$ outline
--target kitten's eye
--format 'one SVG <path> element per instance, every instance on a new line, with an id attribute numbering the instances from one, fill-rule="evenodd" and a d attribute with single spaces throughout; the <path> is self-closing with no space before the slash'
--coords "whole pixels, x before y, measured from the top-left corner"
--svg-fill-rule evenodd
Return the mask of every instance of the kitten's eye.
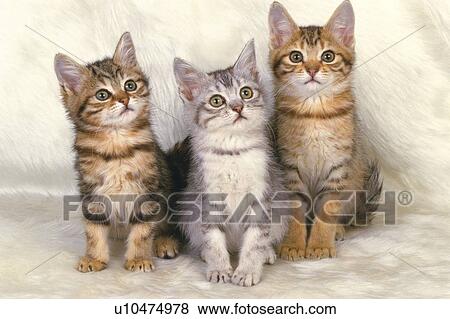
<path id="1" fill-rule="evenodd" d="M 106 90 L 104 89 L 100 89 L 102 90 L 97 91 L 95 95 L 96 99 L 100 101 L 104 101 L 108 99 L 110 97 L 110 93 Z"/>
<path id="2" fill-rule="evenodd" d="M 299 63 L 303 61 L 303 56 L 301 52 L 297 51 L 292 51 L 290 54 L 289 59 L 290 57 L 291 62 L 295 63 Z"/>
<path id="3" fill-rule="evenodd" d="M 242 99 L 249 99 L 253 97 L 253 92 L 251 88 L 247 87 L 243 87 L 240 91 L 240 95 Z"/>
<path id="4" fill-rule="evenodd" d="M 323 53 L 321 57 L 322 61 L 327 62 L 325 63 L 330 63 L 334 61 L 335 57 L 335 53 L 333 51 L 329 50 L 324 52 Z"/>
<path id="5" fill-rule="evenodd" d="M 133 80 L 129 80 L 125 82 L 124 87 L 125 91 L 135 91 L 137 88 L 137 84 Z"/>
<path id="6" fill-rule="evenodd" d="M 216 107 L 216 108 L 222 106 L 224 103 L 225 102 L 223 97 L 219 95 L 215 95 L 213 96 L 212 96 L 209 102 L 211 106 Z"/>

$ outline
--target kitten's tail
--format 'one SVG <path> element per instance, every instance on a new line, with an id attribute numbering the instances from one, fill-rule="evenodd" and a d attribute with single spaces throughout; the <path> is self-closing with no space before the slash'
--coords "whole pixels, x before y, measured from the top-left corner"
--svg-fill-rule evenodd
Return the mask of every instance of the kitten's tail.
<path id="1" fill-rule="evenodd" d="M 187 185 L 187 181 L 189 170 L 191 158 L 191 147 L 190 138 L 186 137 L 183 141 L 176 143 L 166 154 L 167 162 L 170 170 L 172 174 L 173 186 L 173 191 L 176 192 L 182 191 Z"/>
<path id="2" fill-rule="evenodd" d="M 182 141 L 175 144 L 166 154 L 167 163 L 172 175 L 172 192 L 180 192 L 184 191 L 187 185 L 187 181 L 189 173 L 189 169 L 191 164 L 191 143 L 189 135 Z M 179 225 L 173 229 L 173 233 L 176 238 L 183 244 L 188 242 L 187 238 Z M 179 222 L 178 218 L 176 222 Z"/>
<path id="3" fill-rule="evenodd" d="M 363 188 L 366 192 L 365 200 L 360 202 L 360 208 L 356 211 L 358 212 L 356 218 L 357 224 L 361 225 L 361 223 L 366 224 L 373 218 L 373 213 L 377 210 L 379 201 L 383 186 L 383 181 L 380 172 L 379 166 L 377 162 L 370 162 L 364 181 L 364 188 Z"/>

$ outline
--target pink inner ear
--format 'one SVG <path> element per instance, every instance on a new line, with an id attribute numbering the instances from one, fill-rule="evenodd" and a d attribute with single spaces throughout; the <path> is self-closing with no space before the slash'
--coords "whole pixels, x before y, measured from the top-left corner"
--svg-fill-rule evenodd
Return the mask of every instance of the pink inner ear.
<path id="1" fill-rule="evenodd" d="M 354 46 L 354 30 L 355 18 L 353 9 L 351 3 L 348 1 L 344 1 L 336 10 L 327 25 L 327 26 L 338 40 L 342 42 L 345 46 L 352 47 Z"/>
<path id="2" fill-rule="evenodd" d="M 201 84 L 205 76 L 205 75 L 200 72 L 196 71 L 192 66 L 183 60 L 176 58 L 174 61 L 174 68 L 175 76 L 177 81 L 179 94 L 185 99 L 189 101 L 193 101 L 196 96 L 199 92 L 201 88 Z"/>
<path id="3" fill-rule="evenodd" d="M 292 36 L 295 31 L 296 26 L 293 23 L 288 15 L 280 5 L 275 5 L 277 6 L 272 7 L 269 16 L 269 20 L 271 39 L 271 44 L 274 48 L 278 48 L 286 44 Z"/>
<path id="4" fill-rule="evenodd" d="M 193 96 L 191 90 L 190 90 L 186 88 L 180 88 L 180 93 L 189 101 L 193 101 Z"/>
<path id="5" fill-rule="evenodd" d="M 197 77 L 195 73 L 191 72 L 184 74 L 185 79 L 183 84 L 180 88 L 180 93 L 182 93 L 185 98 L 189 101 L 193 101 L 194 97 L 197 93 L 199 89 L 199 85 L 197 82 L 201 80 Z"/>
<path id="6" fill-rule="evenodd" d="M 57 74 L 58 79 L 60 83 L 63 87 L 68 89 L 73 92 L 77 92 L 80 88 L 82 84 L 82 73 L 76 65 L 74 65 L 72 61 L 65 60 L 61 59 L 56 62 L 55 66 L 55 70 Z"/>
<path id="7" fill-rule="evenodd" d="M 333 30 L 336 36 L 344 45 L 349 47 L 353 46 L 354 42 L 354 32 L 353 27 L 347 27 L 343 26 L 345 27 L 338 27 Z"/>
<path id="8" fill-rule="evenodd" d="M 284 43 L 288 41 L 284 40 L 288 37 L 284 36 L 282 36 L 284 35 L 273 28 L 272 27 L 272 31 L 271 42 L 273 47 L 276 48 L 282 47 Z"/>

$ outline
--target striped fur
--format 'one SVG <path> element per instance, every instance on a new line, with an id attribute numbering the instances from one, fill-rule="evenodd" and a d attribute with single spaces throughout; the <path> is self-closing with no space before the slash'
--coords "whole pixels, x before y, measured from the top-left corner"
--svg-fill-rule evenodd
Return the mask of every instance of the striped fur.
<path id="1" fill-rule="evenodd" d="M 74 147 L 77 156 L 75 165 L 79 178 L 79 189 L 82 196 L 102 195 L 111 196 L 123 195 L 131 196 L 131 201 L 141 194 L 156 193 L 168 196 L 172 190 L 172 182 L 166 159 L 153 135 L 149 118 L 149 96 L 148 81 L 137 63 L 130 35 L 126 32 L 120 40 L 113 58 L 106 58 L 85 66 L 78 64 L 66 56 L 58 54 L 55 59 L 55 69 L 61 85 L 62 100 L 76 131 Z M 119 238 L 128 233 L 125 268 L 132 271 L 149 271 L 154 268 L 152 257 L 154 249 L 159 257 L 175 257 L 179 245 L 171 236 L 171 229 L 165 220 L 157 223 L 145 221 L 142 217 L 153 213 L 158 208 L 156 204 L 146 203 L 136 210 L 131 202 L 127 202 L 123 210 L 118 203 L 113 203 L 113 213 L 107 217 L 102 210 L 91 211 L 94 215 L 86 215 L 86 233 L 87 243 L 86 254 L 79 262 L 78 269 L 83 272 L 103 270 L 106 266 L 109 259 L 107 238 L 108 232 Z M 111 96 L 103 101 L 95 97 L 99 90 L 107 90 Z M 126 83 L 132 79 L 137 87 L 132 90 L 126 90 Z M 156 247 L 153 247 L 153 239 L 157 235 L 155 241 Z"/>
<path id="2" fill-rule="evenodd" d="M 256 60 L 252 40 L 246 46 L 234 66 L 207 74 L 196 70 L 180 58 L 175 60 L 174 67 L 181 97 L 185 103 L 186 114 L 190 121 L 190 139 L 186 141 L 190 144 L 190 162 L 187 192 L 199 192 L 207 194 L 226 194 L 224 212 L 228 215 L 228 219 L 215 222 L 201 220 L 191 223 L 180 223 L 194 250 L 198 250 L 201 256 L 207 262 L 207 279 L 212 282 L 230 282 L 243 286 L 255 285 L 260 281 L 264 262 L 273 263 L 275 259 L 274 245 L 280 242 L 286 229 L 283 223 L 263 223 L 263 215 L 257 215 L 258 221 L 250 222 L 237 217 L 236 209 L 246 203 L 244 215 L 248 215 L 247 207 L 255 210 L 261 207 L 266 213 L 270 213 L 270 200 L 276 191 L 281 191 L 281 172 L 272 155 L 273 151 L 266 128 L 267 122 L 267 106 L 264 98 L 265 94 L 256 69 Z M 211 97 L 219 93 L 226 103 L 215 109 L 210 102 Z M 239 252 L 239 263 L 236 269 L 232 270 L 229 252 Z M 246 99 L 239 95 L 243 87 L 252 87 L 253 97 Z M 202 214 L 206 216 L 216 209 L 203 206 Z"/>
<path id="3" fill-rule="evenodd" d="M 338 216 L 346 213 L 345 207 L 339 202 L 330 202 L 325 206 L 319 205 L 329 200 L 341 198 L 334 191 L 351 190 L 365 190 L 369 192 L 368 198 L 376 201 L 381 190 L 378 167 L 370 163 L 360 141 L 361 135 L 355 110 L 355 105 L 351 85 L 351 74 L 354 61 L 353 25 L 354 17 L 350 2 L 344 1 L 324 27 L 313 26 L 299 27 L 280 4 L 274 3 L 271 9 L 269 20 L 271 27 L 271 43 L 270 62 L 275 76 L 276 96 L 276 126 L 278 150 L 287 175 L 287 183 L 290 190 L 308 193 L 313 198 L 321 198 L 316 207 L 314 223 L 309 234 L 304 224 L 292 223 L 280 250 L 282 259 L 293 260 L 304 258 L 336 257 L 335 240 L 337 228 Z M 293 52 L 301 52 L 303 59 L 299 60 L 296 55 L 292 58 Z M 334 59 L 328 59 L 324 54 L 331 51 Z M 367 207 L 357 213 L 363 215 L 367 213 Z M 368 210 L 374 210 L 377 206 L 371 205 Z"/>

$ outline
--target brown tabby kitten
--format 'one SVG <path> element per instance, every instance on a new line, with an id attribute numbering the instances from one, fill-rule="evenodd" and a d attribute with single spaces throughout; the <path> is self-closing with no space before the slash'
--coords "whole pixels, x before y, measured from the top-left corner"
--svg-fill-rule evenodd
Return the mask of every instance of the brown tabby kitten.
<path id="1" fill-rule="evenodd" d="M 79 188 L 82 196 L 95 195 L 106 195 L 110 196 L 130 194 L 134 197 L 149 193 L 156 193 L 168 196 L 172 189 L 171 176 L 168 169 L 165 156 L 154 138 L 149 120 L 149 95 L 148 82 L 137 62 L 134 46 L 130 34 L 126 32 L 121 38 L 113 56 L 84 66 L 62 54 L 57 54 L 55 58 L 55 71 L 60 84 L 63 102 L 76 130 L 74 148 L 77 153 L 76 166 L 79 176 Z M 116 235 L 128 233 L 125 269 L 132 271 L 149 271 L 154 269 L 152 248 L 154 244 L 157 257 L 173 258 L 178 252 L 178 242 L 171 237 L 172 232 L 165 220 L 156 223 L 146 221 L 145 217 L 156 212 L 158 205 L 149 201 L 139 207 L 134 207 L 128 203 L 123 209 L 113 202 L 111 215 L 107 216 L 100 205 L 91 204 L 89 208 L 92 215 L 86 215 L 86 230 L 87 246 L 85 256 L 79 261 L 78 270 L 82 272 L 99 271 L 106 267 L 109 259 L 108 236 L 110 230 Z"/>
<path id="2" fill-rule="evenodd" d="M 370 163 L 362 147 L 351 86 L 351 73 L 354 60 L 354 14 L 350 1 L 344 1 L 338 8 L 324 27 L 311 26 L 299 27 L 281 4 L 274 2 L 270 10 L 269 21 L 271 36 L 270 60 L 275 78 L 277 108 L 276 113 L 277 139 L 281 159 L 286 171 L 288 188 L 293 191 L 298 191 L 308 194 L 312 199 L 320 197 L 320 201 L 315 203 L 315 219 L 308 237 L 304 220 L 306 216 L 297 216 L 301 222 L 292 222 L 280 250 L 281 259 L 294 260 L 305 258 L 336 257 L 335 240 L 337 229 L 338 217 L 348 213 L 341 201 L 327 201 L 340 198 L 336 191 L 349 190 L 366 190 L 369 203 L 377 199 L 381 190 L 381 184 L 378 177 L 378 168 Z M 361 208 L 359 201 L 356 214 L 365 214 L 377 207 L 366 205 Z"/>

